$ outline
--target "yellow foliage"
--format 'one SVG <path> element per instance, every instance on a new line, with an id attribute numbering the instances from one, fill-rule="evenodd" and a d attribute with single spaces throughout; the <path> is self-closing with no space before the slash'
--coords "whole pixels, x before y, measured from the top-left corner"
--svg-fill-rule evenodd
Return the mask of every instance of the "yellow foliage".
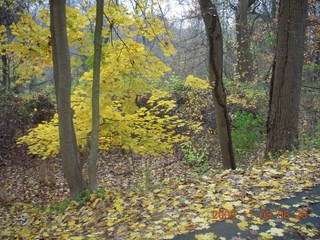
<path id="1" fill-rule="evenodd" d="M 164 38 L 168 36 L 160 20 L 150 15 L 147 25 L 142 17 L 134 13 L 127 13 L 125 7 L 109 3 L 106 10 L 108 18 L 117 25 L 123 34 L 122 40 L 115 40 L 103 45 L 103 54 L 101 66 L 100 123 L 100 131 L 99 148 L 105 150 L 112 148 L 119 148 L 130 149 L 138 153 L 146 153 L 157 154 L 165 152 L 171 152 L 173 143 L 184 142 L 188 140 L 187 134 L 177 134 L 175 129 L 188 125 L 194 130 L 199 129 L 199 124 L 180 120 L 176 117 L 168 114 L 175 106 L 174 101 L 168 99 L 168 94 L 154 88 L 149 82 L 154 81 L 159 81 L 170 68 L 158 58 L 152 55 L 151 51 L 147 50 L 143 44 L 136 42 L 131 38 L 137 34 L 143 34 L 147 39 Z M 87 149 L 87 142 L 91 128 L 91 99 L 92 69 L 80 77 L 80 85 L 75 88 L 72 95 L 72 107 L 75 113 L 74 122 L 79 149 L 83 151 Z M 58 119 L 56 114 L 50 122 L 40 124 L 26 135 L 20 138 L 17 143 L 27 143 L 31 153 L 46 157 L 58 154 L 59 150 L 58 129 Z M 79 47 L 84 43 L 76 43 L 77 39 L 73 32 L 84 27 L 86 22 L 77 10 L 69 9 L 70 21 L 69 26 L 69 40 Z M 147 105 L 141 108 L 137 106 L 136 99 L 140 96 L 146 96 L 150 96 Z M 90 7 L 88 11 L 88 17 L 94 17 L 94 13 Z M 89 53 L 92 52 L 92 45 L 83 49 Z M 166 51 L 173 52 L 168 45 Z M 79 25 L 75 23 L 79 20 L 83 22 Z M 85 39 L 83 31 L 81 38 Z M 106 37 L 109 32 L 105 31 Z"/>
<path id="2" fill-rule="evenodd" d="M 189 75 L 186 79 L 185 83 L 183 84 L 186 86 L 188 86 L 194 88 L 206 89 L 209 88 L 209 83 L 206 81 L 202 79 L 195 77 L 191 75 Z"/>
<path id="3" fill-rule="evenodd" d="M 42 74 L 45 67 L 52 66 L 51 53 L 51 44 L 49 24 L 49 10 L 44 8 L 39 10 L 38 20 L 40 24 L 36 23 L 30 14 L 25 11 L 20 13 L 20 21 L 10 26 L 10 32 L 14 37 L 12 41 L 8 41 L 7 30 L 4 25 L 0 25 L 0 53 L 6 54 L 17 66 L 16 72 L 19 74 L 19 82 L 27 81 Z M 142 49 L 143 45 L 129 39 L 131 39 L 137 36 L 144 36 L 148 41 L 157 40 L 166 56 L 174 54 L 175 50 L 170 40 L 172 37 L 171 33 L 167 31 L 162 20 L 153 14 L 147 12 L 141 15 L 131 11 L 125 6 L 118 5 L 109 0 L 105 5 L 105 13 L 108 18 L 109 23 L 117 27 L 117 31 L 125 41 L 118 40 L 115 44 L 118 51 L 112 53 L 116 55 L 121 52 L 124 48 L 131 49 L 133 53 Z M 95 18 L 95 6 L 84 7 L 87 3 L 82 3 L 83 7 L 88 10 L 85 14 L 76 8 L 67 7 L 67 30 L 69 45 L 75 47 L 80 54 L 89 57 L 93 55 L 93 34 L 88 32 L 90 22 L 93 22 Z M 79 57 L 72 56 L 72 67 L 83 64 Z M 142 54 L 139 59 L 130 59 L 129 63 L 140 64 L 146 59 Z M 103 33 L 103 38 L 109 38 L 111 35 L 109 28 L 104 28 Z M 146 3 L 139 1 L 140 10 L 146 9 L 151 6 Z M 156 58 L 152 60 L 154 64 L 158 64 L 160 69 L 164 67 L 160 60 Z M 119 59 L 113 63 L 120 63 Z M 122 44 L 126 41 L 126 45 Z M 128 63 L 122 63 L 128 65 Z M 123 66 L 118 67 L 123 68 Z"/>
<path id="4" fill-rule="evenodd" d="M 245 107 L 254 107 L 254 104 L 250 103 L 249 103 L 248 99 L 245 98 L 240 96 L 239 94 L 230 94 L 227 96 L 227 100 L 228 104 L 240 104 Z"/>
<path id="5" fill-rule="evenodd" d="M 38 18 L 41 24 L 38 24 L 34 21 L 33 16 L 25 11 L 20 13 L 20 18 L 18 22 L 10 26 L 11 33 L 14 37 L 12 41 L 8 41 L 6 33 L 4 35 L 5 27 L 0 24 L 0 43 L 1 41 L 0 52 L 6 54 L 17 66 L 16 72 L 19 76 L 18 82 L 21 83 L 29 80 L 42 74 L 45 67 L 52 66 L 51 47 L 51 41 L 49 25 L 49 11 L 46 9 L 40 9 Z M 69 43 L 71 46 L 75 46 L 80 49 L 88 45 L 85 31 L 80 31 L 85 28 L 90 22 L 83 16 L 79 10 L 73 8 L 67 7 L 67 28 Z"/>

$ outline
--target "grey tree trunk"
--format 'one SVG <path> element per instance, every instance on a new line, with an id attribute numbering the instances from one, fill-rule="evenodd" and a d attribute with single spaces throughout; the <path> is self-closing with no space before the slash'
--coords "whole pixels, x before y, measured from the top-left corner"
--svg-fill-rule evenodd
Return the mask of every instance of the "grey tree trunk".
<path id="1" fill-rule="evenodd" d="M 271 0 L 271 17 L 272 19 L 276 18 L 277 10 L 277 0 Z"/>
<path id="2" fill-rule="evenodd" d="M 223 41 L 222 36 L 221 27 L 218 15 L 215 5 L 209 0 L 199 0 L 202 15 L 205 25 L 209 46 L 209 80 L 212 90 L 214 101 L 216 116 L 216 121 L 218 134 L 220 142 L 221 149 L 223 161 L 223 167 L 226 169 L 235 169 L 236 166 L 234 158 L 232 141 L 231 136 L 230 120 L 228 114 L 226 100 L 226 95 L 222 80 L 223 60 Z"/>
<path id="3" fill-rule="evenodd" d="M 274 153 L 284 150 L 290 150 L 294 146 L 298 146 L 298 119 L 300 98 L 302 70 L 304 58 L 304 54 L 305 22 L 307 14 L 307 0 L 280 0 L 278 35 L 275 60 L 273 68 L 270 90 L 269 110 L 267 132 L 267 152 Z"/>
<path id="4" fill-rule="evenodd" d="M 84 189 L 81 170 L 79 163 L 78 150 L 73 122 L 73 111 L 71 107 L 71 76 L 70 59 L 68 42 L 66 28 L 66 7 L 65 9 L 66 0 L 50 0 L 50 26 L 52 45 L 53 71 L 54 73 L 55 87 L 57 103 L 57 107 L 59 118 L 59 129 L 60 149 L 62 160 L 63 172 L 69 186 L 71 197 L 74 197 Z"/>
<path id="5" fill-rule="evenodd" d="M 97 168 L 96 166 L 98 153 L 99 141 L 99 106 L 100 84 L 100 69 L 102 46 L 102 38 L 103 16 L 104 0 L 97 0 L 96 11 L 96 21 L 94 37 L 94 50 L 93 73 L 92 100 L 92 126 L 91 137 L 89 147 L 90 145 L 88 160 L 89 189 L 93 190 L 96 189 L 97 184 L 97 180 L 96 176 Z"/>

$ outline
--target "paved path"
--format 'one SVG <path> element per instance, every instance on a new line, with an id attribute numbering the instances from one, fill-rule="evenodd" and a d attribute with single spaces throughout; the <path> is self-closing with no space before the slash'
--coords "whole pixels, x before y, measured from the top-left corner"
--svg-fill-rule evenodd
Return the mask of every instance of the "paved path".
<path id="1" fill-rule="evenodd" d="M 258 216 L 267 210 L 274 209 L 279 209 L 284 211 L 288 210 L 291 217 L 295 217 L 294 213 L 300 212 L 305 214 L 307 209 L 308 211 L 306 218 L 300 220 L 298 224 L 301 226 L 306 225 L 305 230 L 316 229 L 320 231 L 320 185 L 310 190 L 309 190 L 296 194 L 295 196 L 285 200 L 275 201 L 275 204 L 269 204 L 257 211 L 253 211 L 253 215 Z M 227 239 L 239 240 L 244 239 L 250 240 L 251 239 L 259 239 L 259 233 L 268 231 L 272 227 L 268 224 L 258 225 L 261 228 L 256 232 L 248 230 L 244 231 L 240 230 L 237 225 L 240 220 L 234 220 L 233 223 L 227 223 L 223 221 L 210 225 L 210 228 L 193 232 L 175 237 L 174 240 L 194 240 L 196 234 L 203 234 L 211 232 L 215 233 L 219 237 L 224 237 Z M 283 237 L 274 237 L 275 240 L 285 239 L 290 240 L 307 239 L 320 240 L 320 234 L 309 238 L 300 230 L 291 229 L 285 232 Z M 283 221 L 290 222 L 286 219 L 278 219 L 276 215 L 272 215 L 271 219 L 275 220 L 277 228 L 284 228 Z M 282 207 L 276 203 L 288 205 L 291 207 L 287 209 L 280 208 Z M 249 228 L 252 223 L 249 219 Z"/>

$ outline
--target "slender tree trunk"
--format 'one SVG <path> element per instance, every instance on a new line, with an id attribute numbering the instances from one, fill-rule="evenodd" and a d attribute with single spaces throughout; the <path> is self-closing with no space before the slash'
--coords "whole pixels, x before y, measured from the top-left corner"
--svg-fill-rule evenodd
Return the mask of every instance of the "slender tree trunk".
<path id="1" fill-rule="evenodd" d="M 275 60 L 273 70 L 271 82 L 267 133 L 268 131 L 267 142 L 267 152 L 275 153 L 284 150 L 290 150 L 294 146 L 298 146 L 298 119 L 300 98 L 301 86 L 302 69 L 304 58 L 304 43 L 305 21 L 307 14 L 307 0 L 280 0 L 278 35 Z"/>
<path id="2" fill-rule="evenodd" d="M 244 82 L 252 80 L 252 55 L 250 49 L 250 32 L 248 24 L 248 13 L 249 7 L 256 1 L 243 0 L 239 0 L 239 1 L 236 13 L 236 24 L 237 46 L 237 72 L 239 76 L 239 81 Z"/>
<path id="3" fill-rule="evenodd" d="M 276 18 L 277 8 L 277 0 L 271 0 L 271 17 L 272 19 Z"/>
<path id="4" fill-rule="evenodd" d="M 71 107 L 71 76 L 70 59 L 68 42 L 66 28 L 66 7 L 65 9 L 66 0 L 50 0 L 50 27 L 52 42 L 52 48 L 53 68 L 55 84 L 55 88 L 57 101 L 57 107 L 59 118 L 59 127 L 60 149 L 64 174 L 69 186 L 71 197 L 74 197 L 84 189 L 81 171 L 79 163 L 78 150 L 73 122 L 73 111 Z"/>
<path id="5" fill-rule="evenodd" d="M 96 174 L 97 170 L 96 166 L 98 153 L 99 141 L 99 107 L 100 83 L 100 69 L 102 46 L 102 38 L 103 16 L 104 0 L 97 0 L 96 11 L 96 23 L 94 37 L 94 51 L 93 74 L 92 99 L 92 130 L 91 134 L 89 154 L 88 161 L 89 187 L 92 191 L 96 188 L 97 182 Z"/>
<path id="6" fill-rule="evenodd" d="M 320 42 L 318 42 L 317 50 L 315 51 L 314 64 L 316 64 L 316 66 L 320 66 Z M 311 78 L 312 82 L 317 82 L 317 81 L 319 78 L 320 74 L 320 70 L 319 68 L 315 68 L 313 71 L 313 77 Z"/>
<path id="7" fill-rule="evenodd" d="M 235 169 L 236 166 L 234 158 L 231 134 L 230 121 L 227 110 L 226 95 L 222 80 L 223 58 L 223 41 L 222 36 L 221 27 L 218 15 L 215 5 L 209 0 L 199 0 L 199 2 L 206 29 L 209 46 L 209 81 L 212 88 L 215 108 L 216 116 L 217 129 L 220 142 L 221 149 L 223 160 L 223 167 L 226 169 Z"/>
<path id="8" fill-rule="evenodd" d="M 2 62 L 2 85 L 6 92 L 7 91 L 8 91 L 10 87 L 10 80 L 9 69 L 9 65 L 7 55 L 3 55 L 1 56 Z"/>

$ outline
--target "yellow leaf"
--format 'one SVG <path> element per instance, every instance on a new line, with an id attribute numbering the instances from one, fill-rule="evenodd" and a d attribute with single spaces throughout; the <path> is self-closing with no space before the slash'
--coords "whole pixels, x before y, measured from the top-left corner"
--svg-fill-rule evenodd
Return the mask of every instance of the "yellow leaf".
<path id="1" fill-rule="evenodd" d="M 69 222 L 68 223 L 69 228 L 70 227 L 74 227 L 76 224 L 74 220 L 73 220 Z"/>
<path id="2" fill-rule="evenodd" d="M 118 212 L 122 212 L 123 210 L 123 205 L 122 205 L 124 200 L 120 198 L 117 198 L 114 203 L 114 206 Z"/>
<path id="3" fill-rule="evenodd" d="M 265 161 L 264 165 L 269 166 L 274 165 L 274 162 L 270 161 L 266 162 Z"/>
<path id="4" fill-rule="evenodd" d="M 42 235 L 45 237 L 49 237 L 49 234 L 46 232 L 45 231 Z"/>
<path id="5" fill-rule="evenodd" d="M 227 202 L 221 205 L 223 206 L 221 207 L 226 208 L 224 209 L 231 211 L 229 210 L 233 210 L 233 205 L 229 202 Z"/>
<path id="6" fill-rule="evenodd" d="M 175 225 L 177 223 L 175 222 L 170 222 L 166 225 L 170 227 L 171 227 Z"/>
<path id="7" fill-rule="evenodd" d="M 162 237 L 164 239 L 172 239 L 176 236 L 172 234 L 167 234 Z"/>
<path id="8" fill-rule="evenodd" d="M 270 184 L 266 182 L 262 182 L 256 185 L 258 187 L 269 187 L 270 185 Z"/>
<path id="9" fill-rule="evenodd" d="M 238 229 L 245 231 L 243 230 L 247 230 L 248 224 L 248 222 L 247 221 L 243 221 L 239 223 L 237 223 L 237 226 L 240 228 Z"/>
<path id="10" fill-rule="evenodd" d="M 265 232 L 263 232 L 259 234 L 262 238 L 263 239 L 273 239 L 273 236 Z"/>
<path id="11" fill-rule="evenodd" d="M 101 198 L 97 198 L 92 205 L 93 208 L 96 208 L 97 203 L 101 200 Z"/>
<path id="12" fill-rule="evenodd" d="M 85 238 L 81 236 L 74 236 L 69 238 L 72 240 L 82 240 Z"/>
<path id="13" fill-rule="evenodd" d="M 146 209 L 151 212 L 153 212 L 154 208 L 154 205 L 149 205 Z"/>
<path id="14" fill-rule="evenodd" d="M 212 240 L 218 237 L 217 236 L 215 233 L 207 233 L 205 234 L 196 234 L 195 237 L 196 240 Z"/>
<path id="15" fill-rule="evenodd" d="M 299 219 L 297 218 L 291 218 L 293 217 L 289 218 L 290 223 L 291 222 L 298 223 L 299 221 Z"/>
<path id="16" fill-rule="evenodd" d="M 287 160 L 283 160 L 279 163 L 283 166 L 285 166 L 289 165 L 289 161 Z"/>

